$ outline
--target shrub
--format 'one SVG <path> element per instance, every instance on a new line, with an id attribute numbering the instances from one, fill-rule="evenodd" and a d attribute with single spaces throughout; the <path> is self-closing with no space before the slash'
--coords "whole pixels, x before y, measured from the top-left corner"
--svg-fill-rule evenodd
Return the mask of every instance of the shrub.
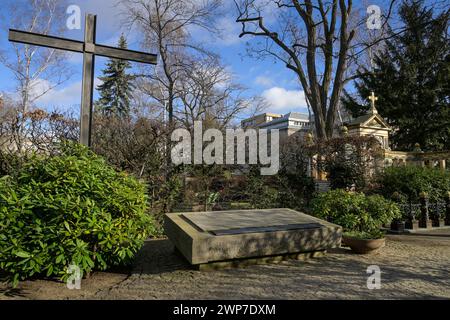
<path id="1" fill-rule="evenodd" d="M 350 189 L 353 187 L 360 188 L 364 185 L 365 181 L 364 176 L 364 172 L 361 166 L 356 165 L 353 161 L 345 159 L 344 160 L 337 158 L 338 159 L 333 158 L 326 163 L 325 167 L 328 174 L 328 179 L 330 183 L 330 189 L 338 189 L 342 188 L 346 189 Z"/>
<path id="2" fill-rule="evenodd" d="M 405 166 L 401 167 L 391 167 L 387 168 L 377 178 L 379 186 L 378 192 L 388 198 L 392 197 L 393 193 L 398 191 L 398 197 L 403 198 L 408 201 L 413 202 L 418 202 L 420 199 L 419 194 L 422 192 L 427 192 L 431 202 L 436 202 L 445 198 L 447 192 L 450 191 L 450 172 L 442 170 L 431 168 L 411 166 Z"/>
<path id="3" fill-rule="evenodd" d="M 379 195 L 366 196 L 362 193 L 351 193 L 341 189 L 336 189 L 318 195 L 312 202 L 312 213 L 316 216 L 339 225 L 343 227 L 344 232 L 362 232 L 369 234 L 376 235 L 379 231 L 382 225 L 388 225 L 393 219 L 401 217 L 400 211 L 396 204 Z"/>
<path id="4" fill-rule="evenodd" d="M 304 209 L 312 199 L 315 192 L 315 183 L 309 172 L 311 169 L 311 158 L 314 154 L 311 150 L 311 146 L 307 144 L 304 138 L 299 135 L 293 135 L 288 140 L 283 142 L 280 147 L 280 166 L 279 173 L 274 176 L 274 185 L 279 192 L 279 200 L 280 206 L 296 209 Z"/>
<path id="5" fill-rule="evenodd" d="M 246 194 L 246 198 L 250 204 L 252 208 L 259 209 L 266 209 L 276 207 L 278 207 L 278 190 L 271 185 L 270 180 L 271 177 L 261 176 L 258 167 L 254 165 L 250 170 L 249 174 L 247 175 L 246 188 L 245 192 Z"/>
<path id="6" fill-rule="evenodd" d="M 377 239 L 383 238 L 385 233 L 380 230 L 374 230 L 370 232 L 362 231 L 353 231 L 347 232 L 344 234 L 348 237 L 364 240 Z"/>
<path id="7" fill-rule="evenodd" d="M 2 150 L 0 145 L 0 178 L 1 176 L 10 175 L 15 175 L 15 174 L 24 162 L 26 158 L 26 155 L 22 156 L 13 153 L 5 152 Z"/>
<path id="8" fill-rule="evenodd" d="M 378 167 L 378 163 L 381 158 L 381 148 L 379 143 L 374 137 L 360 137 L 350 136 L 337 137 L 332 139 L 318 141 L 313 147 L 315 150 L 315 154 L 321 155 L 323 160 L 317 163 L 318 168 L 324 170 L 328 173 L 328 178 L 331 189 L 353 189 L 359 191 L 365 190 L 369 187 L 373 173 L 377 171 Z"/>
<path id="9" fill-rule="evenodd" d="M 64 144 L 61 154 L 52 157 L 34 156 L 22 167 L 15 178 L 7 176 L 0 179 L 0 268 L 7 273 L 14 286 L 19 281 L 36 275 L 57 276 L 63 281 L 69 276 L 67 269 L 70 264 L 79 266 L 83 275 L 94 269 L 104 270 L 110 267 L 129 263 L 146 238 L 153 233 L 152 219 L 146 214 L 147 202 L 145 185 L 123 173 L 118 173 L 103 160 L 85 147 L 75 144 Z"/>

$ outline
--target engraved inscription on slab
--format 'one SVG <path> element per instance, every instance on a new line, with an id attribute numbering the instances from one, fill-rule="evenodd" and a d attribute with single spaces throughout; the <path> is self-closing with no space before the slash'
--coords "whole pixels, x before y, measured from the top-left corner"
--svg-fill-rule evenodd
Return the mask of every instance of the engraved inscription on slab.
<path id="1" fill-rule="evenodd" d="M 238 210 L 234 211 L 220 212 L 190 213 L 184 213 L 183 217 L 198 228 L 206 232 L 209 232 L 215 235 L 240 234 L 244 233 L 265 232 L 302 229 L 313 229 L 322 227 L 322 225 L 316 220 L 305 214 L 291 210 L 264 210 L 244 211 Z"/>

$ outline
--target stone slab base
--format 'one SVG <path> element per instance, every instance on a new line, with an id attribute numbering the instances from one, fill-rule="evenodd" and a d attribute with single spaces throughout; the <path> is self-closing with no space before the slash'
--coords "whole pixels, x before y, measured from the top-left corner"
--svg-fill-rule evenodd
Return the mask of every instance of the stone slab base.
<path id="1" fill-rule="evenodd" d="M 201 271 L 210 271 L 230 269 L 237 268 L 243 268 L 249 266 L 255 265 L 270 264 L 274 264 L 278 263 L 292 259 L 294 260 L 305 261 L 314 258 L 324 257 L 327 251 L 325 250 L 323 251 L 318 251 L 301 253 L 284 255 L 253 258 L 232 260 L 216 262 L 211 262 L 211 263 L 195 265 L 195 269 Z"/>
<path id="2" fill-rule="evenodd" d="M 268 209 L 266 210 L 243 210 L 197 213 L 173 213 L 165 215 L 165 231 L 170 240 L 188 261 L 192 265 L 199 265 L 232 260 L 249 259 L 274 259 L 270 257 L 279 256 L 296 255 L 300 253 L 309 253 L 339 247 L 341 243 L 342 233 L 342 227 L 290 209 Z"/>

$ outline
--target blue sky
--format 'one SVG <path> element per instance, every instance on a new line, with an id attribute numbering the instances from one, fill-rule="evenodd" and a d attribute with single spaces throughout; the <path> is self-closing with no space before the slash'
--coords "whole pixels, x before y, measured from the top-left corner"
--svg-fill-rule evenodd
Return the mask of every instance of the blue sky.
<path id="1" fill-rule="evenodd" d="M 217 20 L 218 25 L 226 35 L 223 39 L 201 33 L 194 33 L 195 41 L 207 41 L 208 47 L 222 56 L 223 62 L 234 76 L 236 81 L 248 89 L 247 95 L 261 95 L 267 98 L 270 104 L 270 111 L 284 113 L 291 111 L 306 111 L 303 93 L 295 80 L 293 73 L 271 60 L 257 61 L 245 56 L 245 39 L 239 39 L 240 25 L 235 22 L 236 17 L 230 7 L 228 13 Z M 121 20 L 117 16 L 120 10 L 111 0 L 70 0 L 67 4 L 77 4 L 81 9 L 83 18 L 86 13 L 97 14 L 97 43 L 115 46 L 120 35 L 124 30 L 121 25 Z M 78 108 L 80 103 L 81 89 L 82 55 L 73 53 L 68 61 L 75 74 L 68 81 L 54 89 L 37 101 L 38 106 L 46 108 L 58 107 L 63 109 Z M 13 92 L 16 86 L 12 72 L 0 64 L 0 92 Z M 7 52 L 11 51 L 12 47 L 8 41 L 7 32 L 4 28 L 0 33 L 0 46 Z M 83 21 L 81 30 L 67 30 L 64 37 L 83 41 Z M 134 33 L 127 34 L 130 49 L 139 50 L 139 35 Z M 96 76 L 100 75 L 107 58 L 96 57 Z M 2 15 L 8 17 L 11 13 L 6 11 L 8 7 L 7 3 L 13 0 L 2 0 Z M 27 0 L 21 0 L 17 2 L 23 6 L 27 5 Z"/>
<path id="2" fill-rule="evenodd" d="M 234 76 L 236 81 L 248 89 L 247 96 L 260 95 L 266 98 L 269 103 L 268 111 L 280 113 L 286 113 L 292 111 L 306 112 L 304 95 L 293 72 L 285 68 L 284 64 L 276 63 L 272 59 L 262 60 L 255 60 L 246 56 L 246 41 L 251 38 L 239 39 L 240 24 L 236 23 L 236 15 L 233 2 L 229 0 L 224 0 L 225 6 L 224 13 L 215 19 L 217 26 L 221 28 L 226 36 L 222 39 L 200 32 L 193 32 L 194 41 L 203 42 L 211 49 L 221 55 L 223 62 Z M 115 46 L 120 35 L 124 30 L 121 24 L 122 20 L 119 16 L 120 8 L 114 5 L 115 0 L 67 0 L 67 6 L 74 4 L 80 7 L 83 18 L 81 30 L 69 30 L 62 36 L 83 41 L 84 15 L 90 13 L 97 15 L 97 43 Z M 67 61 L 74 73 L 70 80 L 59 86 L 36 102 L 39 107 L 50 108 L 54 107 L 77 110 L 81 99 L 81 88 L 82 54 L 73 54 Z M 13 75 L 10 71 L 0 64 L 0 92 L 13 92 L 16 86 Z M 20 6 L 26 6 L 29 0 L 2 0 L 0 11 L 1 16 L 6 17 L 5 23 L 10 17 L 14 17 L 14 12 L 8 12 L 10 2 L 16 3 Z M 12 47 L 8 40 L 6 29 L 1 29 L 0 34 L 0 48 L 7 52 L 11 52 Z M 131 32 L 127 36 L 130 49 L 139 50 L 139 34 Z M 368 4 L 378 4 L 384 8 L 387 0 L 363 0 L 355 2 L 364 9 Z M 96 57 L 96 76 L 100 75 L 107 58 Z"/>

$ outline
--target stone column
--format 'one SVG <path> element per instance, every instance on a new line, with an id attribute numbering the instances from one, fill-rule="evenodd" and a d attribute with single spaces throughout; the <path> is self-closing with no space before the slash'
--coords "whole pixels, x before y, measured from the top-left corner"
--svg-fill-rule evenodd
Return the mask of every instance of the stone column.
<path id="1" fill-rule="evenodd" d="M 312 158 L 310 157 L 308 158 L 307 169 L 307 176 L 313 178 L 312 162 Z"/>
<path id="2" fill-rule="evenodd" d="M 421 160 L 420 159 L 417 163 L 419 167 L 425 167 L 425 161 Z"/>
<path id="3" fill-rule="evenodd" d="M 418 167 L 423 167 L 425 166 L 425 162 L 422 157 L 422 155 L 423 151 L 422 151 L 419 143 L 416 143 L 414 147 L 414 148 L 413 152 L 415 153 L 414 157 L 414 161 Z"/>
<path id="4" fill-rule="evenodd" d="M 444 159 L 440 160 L 439 161 L 439 167 L 441 170 L 445 170 L 446 168 L 446 160 Z"/>
<path id="5" fill-rule="evenodd" d="M 428 194 L 425 192 L 421 192 L 420 197 L 421 210 L 421 214 L 419 220 L 419 227 L 422 228 L 432 228 L 432 222 L 429 218 L 428 198 Z"/>

